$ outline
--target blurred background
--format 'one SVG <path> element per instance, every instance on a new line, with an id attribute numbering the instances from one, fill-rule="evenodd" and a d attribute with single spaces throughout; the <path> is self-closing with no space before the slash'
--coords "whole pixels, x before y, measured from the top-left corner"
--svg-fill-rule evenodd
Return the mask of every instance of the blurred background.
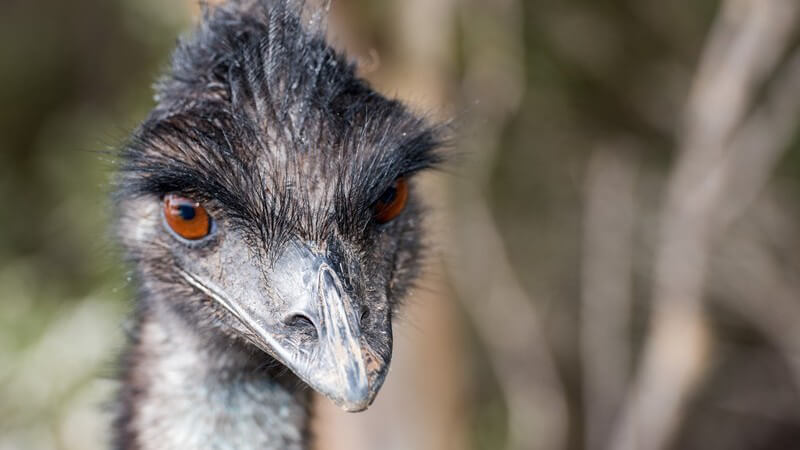
<path id="1" fill-rule="evenodd" d="M 317 449 L 800 449 L 800 190 L 800 3 L 795 0 L 333 0 L 330 39 L 359 63 L 361 71 L 380 91 L 409 101 L 416 109 L 454 122 L 453 163 L 423 180 L 431 211 L 428 272 L 395 327 L 397 338 L 392 373 L 372 409 L 350 416 L 320 400 L 315 427 Z M 153 105 L 150 84 L 166 63 L 177 36 L 189 29 L 200 11 L 195 0 L 4 0 L 0 6 L 0 363 L 0 449 L 106 449 L 116 356 L 123 345 L 122 323 L 131 306 L 132 290 L 107 230 L 114 151 Z"/>

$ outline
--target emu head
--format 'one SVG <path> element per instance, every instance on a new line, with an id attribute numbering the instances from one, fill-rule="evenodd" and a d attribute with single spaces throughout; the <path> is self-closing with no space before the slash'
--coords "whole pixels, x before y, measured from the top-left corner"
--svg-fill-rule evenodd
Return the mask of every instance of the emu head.
<path id="1" fill-rule="evenodd" d="M 157 86 L 156 107 L 123 150 L 116 203 L 118 214 L 117 232 L 135 268 L 145 293 L 163 300 L 202 334 L 227 344 L 243 343 L 267 361 L 272 357 L 313 388 L 349 411 L 363 410 L 372 402 L 387 372 L 392 346 L 391 316 L 419 268 L 421 210 L 412 184 L 415 173 L 438 163 L 439 130 L 408 111 L 402 104 L 379 95 L 355 75 L 355 68 L 326 44 L 318 15 L 306 15 L 301 7 L 266 0 L 228 3 L 208 11 L 196 32 L 178 46 L 170 72 Z"/>

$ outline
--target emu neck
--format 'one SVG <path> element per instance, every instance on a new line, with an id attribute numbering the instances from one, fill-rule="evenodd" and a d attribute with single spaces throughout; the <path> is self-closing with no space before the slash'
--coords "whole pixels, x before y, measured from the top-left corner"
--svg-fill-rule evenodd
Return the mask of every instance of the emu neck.
<path id="1" fill-rule="evenodd" d="M 263 368 L 264 356 L 235 345 L 222 346 L 199 334 L 178 314 L 164 306 L 151 305 L 138 315 L 138 331 L 128 350 L 121 394 L 121 412 L 117 425 L 117 447 L 124 450 L 223 449 L 299 450 L 306 449 L 306 433 L 308 418 L 308 395 L 291 375 L 272 376 Z"/>

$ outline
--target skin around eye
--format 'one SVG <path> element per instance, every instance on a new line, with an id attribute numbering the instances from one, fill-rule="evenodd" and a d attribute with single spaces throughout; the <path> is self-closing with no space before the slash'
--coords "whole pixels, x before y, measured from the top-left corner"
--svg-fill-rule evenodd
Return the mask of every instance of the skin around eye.
<path id="1" fill-rule="evenodd" d="M 206 210 L 199 203 L 187 198 L 172 194 L 164 196 L 163 207 L 164 216 L 167 224 L 171 230 L 181 237 L 188 240 L 198 240 L 208 236 L 211 230 L 211 220 Z"/>
<path id="2" fill-rule="evenodd" d="M 373 207 L 376 221 L 382 224 L 386 223 L 394 219 L 402 212 L 406 205 L 408 198 L 408 181 L 404 178 L 398 178 L 393 185 L 384 192 Z"/>

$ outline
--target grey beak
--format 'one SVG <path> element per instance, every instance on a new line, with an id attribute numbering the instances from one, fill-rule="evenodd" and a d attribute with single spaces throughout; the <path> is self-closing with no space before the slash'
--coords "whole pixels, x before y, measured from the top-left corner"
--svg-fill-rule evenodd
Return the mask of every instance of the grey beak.
<path id="1" fill-rule="evenodd" d="M 228 280 L 224 276 L 218 280 L 181 271 L 187 281 L 205 292 L 235 316 L 241 323 L 250 341 L 283 364 L 308 385 L 330 399 L 344 410 L 354 412 L 364 410 L 370 405 L 382 384 L 389 364 L 373 350 L 362 335 L 360 318 L 354 301 L 343 286 L 342 279 L 328 255 L 309 244 L 294 242 L 289 244 L 267 272 L 252 258 L 244 260 L 236 269 L 238 284 Z M 241 249 L 233 247 L 228 251 L 234 254 Z M 391 345 L 390 329 L 386 334 Z"/>
<path id="2" fill-rule="evenodd" d="M 361 335 L 360 316 L 355 310 L 353 300 L 347 293 L 338 274 L 331 266 L 329 259 L 320 252 L 312 251 L 307 245 L 292 243 L 276 261 L 270 281 L 278 297 L 286 301 L 283 322 L 287 328 L 282 331 L 290 344 L 285 353 L 283 362 L 311 387 L 325 395 L 346 411 L 360 411 L 368 407 L 373 398 L 366 366 L 366 356 L 371 353 Z"/>

